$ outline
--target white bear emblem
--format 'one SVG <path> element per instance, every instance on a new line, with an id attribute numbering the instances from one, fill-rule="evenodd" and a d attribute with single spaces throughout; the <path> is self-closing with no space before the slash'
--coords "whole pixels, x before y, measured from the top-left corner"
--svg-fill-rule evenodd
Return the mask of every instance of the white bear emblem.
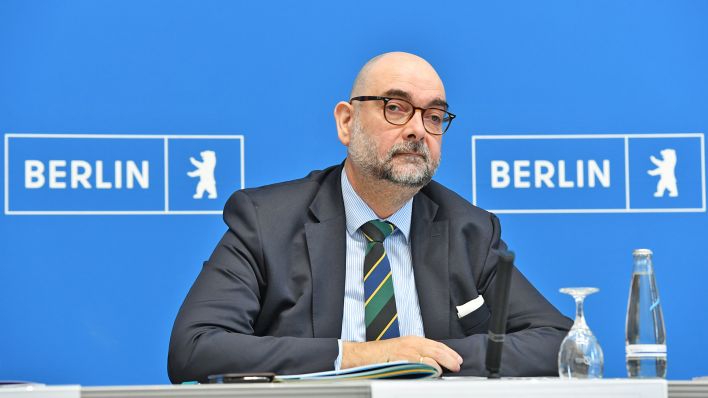
<path id="1" fill-rule="evenodd" d="M 666 190 L 668 190 L 670 197 L 678 197 L 678 191 L 677 182 L 675 174 L 675 169 L 677 162 L 676 150 L 672 149 L 665 149 L 660 151 L 663 160 L 658 159 L 652 155 L 649 160 L 657 166 L 654 170 L 648 170 L 648 174 L 654 176 L 658 175 L 660 176 L 654 197 L 663 197 Z"/>
<path id="2" fill-rule="evenodd" d="M 202 160 L 201 162 L 190 156 L 190 161 L 197 169 L 187 173 L 191 177 L 199 177 L 199 181 L 197 185 L 195 194 L 193 196 L 194 199 L 201 199 L 205 191 L 208 192 L 208 199 L 217 199 L 216 183 L 214 173 L 217 159 L 214 151 L 208 150 L 200 152 Z"/>

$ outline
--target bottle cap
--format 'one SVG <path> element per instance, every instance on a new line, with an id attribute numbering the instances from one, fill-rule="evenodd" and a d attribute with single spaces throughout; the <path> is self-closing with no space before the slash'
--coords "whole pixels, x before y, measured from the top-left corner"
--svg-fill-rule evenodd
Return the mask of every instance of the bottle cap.
<path id="1" fill-rule="evenodd" d="M 642 255 L 646 256 L 647 255 L 653 255 L 653 252 L 649 249 L 635 249 L 632 254 L 633 256 Z"/>

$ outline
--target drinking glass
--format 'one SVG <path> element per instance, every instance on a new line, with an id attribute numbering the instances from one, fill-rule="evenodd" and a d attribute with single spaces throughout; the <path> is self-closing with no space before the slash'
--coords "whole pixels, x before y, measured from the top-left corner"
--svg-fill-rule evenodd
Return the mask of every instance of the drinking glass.
<path id="1" fill-rule="evenodd" d="M 598 292 L 599 288 L 589 287 L 560 288 L 561 293 L 569 294 L 574 298 L 576 305 L 576 316 L 572 328 L 562 342 L 558 356 L 559 377 L 573 379 L 598 378 L 602 378 L 604 362 L 602 349 L 596 338 L 586 324 L 583 307 L 584 299 L 588 295 Z"/>

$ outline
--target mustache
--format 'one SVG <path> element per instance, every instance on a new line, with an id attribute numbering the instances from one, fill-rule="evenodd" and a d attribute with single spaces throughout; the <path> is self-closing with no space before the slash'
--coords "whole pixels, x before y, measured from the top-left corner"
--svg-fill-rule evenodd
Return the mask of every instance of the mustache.
<path id="1" fill-rule="evenodd" d="M 407 141 L 407 142 L 395 144 L 389 151 L 387 158 L 387 160 L 391 160 L 394 156 L 400 154 L 411 153 L 419 155 L 427 162 L 430 156 L 430 152 L 427 146 L 424 142 L 420 141 Z"/>

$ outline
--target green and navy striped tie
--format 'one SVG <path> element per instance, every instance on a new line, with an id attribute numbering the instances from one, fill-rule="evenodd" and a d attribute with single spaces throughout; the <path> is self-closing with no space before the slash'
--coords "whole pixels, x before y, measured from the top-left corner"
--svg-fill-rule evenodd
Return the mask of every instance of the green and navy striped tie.
<path id="1" fill-rule="evenodd" d="M 385 251 L 383 243 L 384 239 L 394 232 L 395 226 L 390 223 L 372 219 L 360 228 L 367 240 L 367 246 L 364 264 L 365 317 L 366 333 L 366 340 L 371 341 L 399 337 L 398 319 L 390 264 Z"/>

